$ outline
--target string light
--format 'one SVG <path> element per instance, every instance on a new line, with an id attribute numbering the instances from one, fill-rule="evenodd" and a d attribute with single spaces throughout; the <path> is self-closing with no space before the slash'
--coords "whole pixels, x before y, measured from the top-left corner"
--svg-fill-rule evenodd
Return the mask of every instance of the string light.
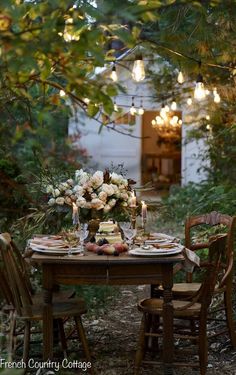
<path id="1" fill-rule="evenodd" d="M 171 109 L 172 111 L 176 111 L 177 109 L 177 104 L 175 99 L 174 98 L 171 104 Z"/>
<path id="2" fill-rule="evenodd" d="M 155 121 L 157 125 L 164 125 L 164 121 L 160 116 L 156 116 L 156 121 Z"/>
<path id="3" fill-rule="evenodd" d="M 87 105 L 88 104 L 90 103 L 90 99 L 86 97 L 85 99 L 84 97 L 84 101 Z"/>
<path id="4" fill-rule="evenodd" d="M 136 55 L 132 71 L 132 77 L 136 82 L 140 82 L 140 81 L 144 80 L 145 76 L 145 69 L 143 60 L 142 55 L 143 54 L 138 54 L 140 55 Z"/>
<path id="5" fill-rule="evenodd" d="M 182 119 L 179 119 L 178 124 L 181 125 L 182 125 L 183 121 L 182 123 Z"/>
<path id="6" fill-rule="evenodd" d="M 216 86 L 213 90 L 214 102 L 216 103 L 220 103 L 221 100 L 220 96 L 217 91 L 217 90 Z"/>
<path id="7" fill-rule="evenodd" d="M 169 106 L 166 104 L 164 108 L 165 108 L 165 112 L 168 113 L 170 110 Z"/>
<path id="8" fill-rule="evenodd" d="M 206 121 L 207 119 L 209 122 L 210 118 L 210 115 L 206 115 L 205 119 L 206 117 Z"/>
<path id="9" fill-rule="evenodd" d="M 182 72 L 183 71 L 179 71 L 177 78 L 177 82 L 180 84 L 183 84 L 184 82 L 184 76 Z"/>
<path id="10" fill-rule="evenodd" d="M 112 68 L 111 75 L 110 73 L 110 78 L 115 82 L 119 81 L 118 80 L 117 72 L 116 71 L 116 67 L 115 64 Z"/>
<path id="11" fill-rule="evenodd" d="M 165 121 L 167 119 L 166 108 L 165 110 L 165 105 L 163 102 L 162 107 L 160 111 L 160 115 Z"/>
<path id="12" fill-rule="evenodd" d="M 131 115 L 135 115 L 136 111 L 137 112 L 135 107 L 134 106 L 134 97 L 132 97 L 132 104 L 130 109 L 130 113 Z"/>
<path id="13" fill-rule="evenodd" d="M 118 107 L 115 99 L 113 104 L 114 108 L 114 111 L 117 112 L 118 112 Z"/>
<path id="14" fill-rule="evenodd" d="M 198 74 L 196 82 L 196 84 L 194 92 L 194 98 L 198 100 L 199 101 L 203 100 L 205 97 L 206 96 L 204 84 L 203 82 L 203 78 L 201 74 Z"/>
<path id="15" fill-rule="evenodd" d="M 144 114 L 144 110 L 142 100 L 141 100 L 140 104 L 140 108 L 138 110 L 138 114 L 142 116 Z"/>
<path id="16" fill-rule="evenodd" d="M 59 93 L 60 97 L 64 97 L 66 94 L 64 90 L 60 90 Z"/>
<path id="17" fill-rule="evenodd" d="M 191 106 L 193 101 L 192 102 L 192 98 L 190 95 L 187 100 L 187 105 L 190 106 Z"/>

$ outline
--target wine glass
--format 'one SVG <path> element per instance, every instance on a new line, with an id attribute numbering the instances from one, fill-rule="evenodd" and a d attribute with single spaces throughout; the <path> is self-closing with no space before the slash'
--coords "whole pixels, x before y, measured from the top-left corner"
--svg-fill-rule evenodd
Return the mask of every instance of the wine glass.
<path id="1" fill-rule="evenodd" d="M 137 230 L 133 228 L 132 227 L 130 222 L 120 222 L 119 225 L 123 232 L 125 238 L 128 245 L 131 246 L 134 238 L 136 236 Z"/>
<path id="2" fill-rule="evenodd" d="M 77 231 L 80 241 L 81 249 L 84 249 L 84 241 L 88 236 L 89 233 L 88 228 L 88 224 L 86 223 L 82 224 L 81 224 L 78 231 Z"/>

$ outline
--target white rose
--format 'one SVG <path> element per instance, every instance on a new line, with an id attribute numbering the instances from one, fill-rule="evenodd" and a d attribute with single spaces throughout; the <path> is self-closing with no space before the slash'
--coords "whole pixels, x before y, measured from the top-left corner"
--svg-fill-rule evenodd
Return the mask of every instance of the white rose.
<path id="1" fill-rule="evenodd" d="M 96 198 L 91 200 L 91 204 L 92 208 L 96 209 L 97 210 L 103 209 L 104 208 L 104 204 L 103 201 L 99 200 L 101 199 Z"/>
<path id="2" fill-rule="evenodd" d="M 93 199 L 99 198 L 98 197 L 96 193 L 92 193 L 91 196 L 92 200 Z"/>
<path id="3" fill-rule="evenodd" d="M 63 197 L 59 197 L 57 198 L 56 199 L 56 204 L 60 205 L 64 205 L 65 201 Z"/>
<path id="4" fill-rule="evenodd" d="M 108 184 L 105 184 L 105 182 L 102 186 L 102 191 L 103 191 L 109 196 L 113 195 L 114 194 L 114 190 L 112 186 Z"/>
<path id="5" fill-rule="evenodd" d="M 104 206 L 103 212 L 104 210 L 104 213 L 108 213 L 111 209 L 111 206 L 107 204 Z"/>
<path id="6" fill-rule="evenodd" d="M 81 170 L 77 170 L 75 173 L 75 177 L 76 181 L 77 181 L 82 185 L 84 184 L 88 181 L 89 177 L 88 173 L 83 171 L 83 169 L 79 169 Z"/>
<path id="7" fill-rule="evenodd" d="M 74 193 L 73 192 L 71 189 L 67 189 L 65 192 L 65 195 L 70 196 Z"/>
<path id="8" fill-rule="evenodd" d="M 91 184 L 95 189 L 102 185 L 104 179 L 103 178 L 103 173 L 102 171 L 98 171 L 94 173 L 90 180 Z"/>
<path id="9" fill-rule="evenodd" d="M 81 197 L 79 197 L 76 201 L 76 205 L 81 208 L 85 208 L 86 206 L 86 202 L 85 198 Z"/>
<path id="10" fill-rule="evenodd" d="M 73 179 L 69 179 L 66 181 L 68 185 L 69 184 L 71 186 L 75 185 L 74 184 L 74 183 Z"/>
<path id="11" fill-rule="evenodd" d="M 52 185 L 48 185 L 46 188 L 46 193 L 50 194 L 51 193 L 52 193 L 54 189 Z"/>
<path id="12" fill-rule="evenodd" d="M 120 198 L 124 200 L 128 200 L 128 196 L 127 192 L 121 192 L 120 194 Z"/>
<path id="13" fill-rule="evenodd" d="M 73 189 L 73 191 L 77 194 L 75 195 L 82 196 L 84 192 L 84 191 L 83 187 L 79 185 L 76 185 Z"/>
<path id="14" fill-rule="evenodd" d="M 114 199 L 112 199 L 108 201 L 108 203 L 110 207 L 114 207 L 116 204 L 116 200 Z"/>
<path id="15" fill-rule="evenodd" d="M 59 185 L 59 190 L 63 191 L 67 190 L 70 186 L 65 182 L 61 183 Z"/>
<path id="16" fill-rule="evenodd" d="M 49 199 L 48 204 L 50 206 L 52 206 L 56 204 L 56 200 L 54 198 L 50 198 L 52 199 Z"/>
<path id="17" fill-rule="evenodd" d="M 102 191 L 101 191 L 98 196 L 100 200 L 103 200 L 101 201 L 106 202 L 107 196 L 106 192 Z"/>
<path id="18" fill-rule="evenodd" d="M 56 190 L 55 188 L 52 192 L 53 197 L 59 197 L 61 193 L 60 194 L 60 190 L 56 188 Z"/>

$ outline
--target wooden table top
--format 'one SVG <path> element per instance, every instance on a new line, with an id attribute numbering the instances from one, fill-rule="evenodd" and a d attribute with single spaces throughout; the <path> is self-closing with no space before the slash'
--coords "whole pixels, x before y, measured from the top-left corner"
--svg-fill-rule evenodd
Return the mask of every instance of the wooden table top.
<path id="1" fill-rule="evenodd" d="M 58 255 L 48 255 L 34 252 L 31 257 L 31 261 L 40 264 L 66 264 L 70 263 L 91 264 L 103 265 L 122 264 L 153 264 L 174 263 L 184 261 L 184 257 L 182 254 L 166 256 L 151 256 L 147 257 L 143 256 L 132 256 L 127 253 L 122 253 L 118 256 L 108 255 L 100 255 L 94 254 L 90 252 L 85 251 L 84 255 L 79 254 L 69 255 L 71 256 L 65 255 L 64 256 Z"/>

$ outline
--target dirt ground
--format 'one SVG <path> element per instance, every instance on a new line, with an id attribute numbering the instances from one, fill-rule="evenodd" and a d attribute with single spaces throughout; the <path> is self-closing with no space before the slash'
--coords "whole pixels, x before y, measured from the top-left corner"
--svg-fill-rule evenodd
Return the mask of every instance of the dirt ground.
<path id="1" fill-rule="evenodd" d="M 129 286 L 120 288 L 119 297 L 114 300 L 107 311 L 98 316 L 92 316 L 89 320 L 85 319 L 85 325 L 88 335 L 94 358 L 94 365 L 97 374 L 106 375 L 133 375 L 135 351 L 137 343 L 137 339 L 140 323 L 141 313 L 137 311 L 137 303 L 139 299 L 149 296 L 149 288 L 144 286 L 133 287 Z M 236 350 L 232 350 L 227 334 L 214 339 L 209 348 L 208 375 L 236 375 Z M 163 374 L 162 368 L 147 366 L 143 366 L 140 375 L 156 375 Z M 198 369 L 184 368 L 182 367 L 175 370 L 176 375 L 199 374 Z"/>

